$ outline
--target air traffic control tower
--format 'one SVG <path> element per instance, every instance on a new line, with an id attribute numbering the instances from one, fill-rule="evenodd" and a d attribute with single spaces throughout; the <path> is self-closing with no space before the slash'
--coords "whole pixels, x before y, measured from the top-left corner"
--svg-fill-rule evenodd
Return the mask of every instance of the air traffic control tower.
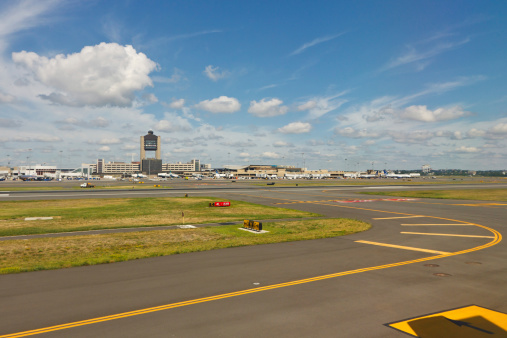
<path id="1" fill-rule="evenodd" d="M 156 174 L 162 172 L 161 146 L 161 137 L 154 135 L 153 131 L 149 130 L 147 135 L 140 137 L 140 149 L 141 171 L 145 174 L 151 175 Z M 147 153 L 152 155 L 151 157 L 147 157 Z M 154 152 L 154 158 L 152 157 Z"/>

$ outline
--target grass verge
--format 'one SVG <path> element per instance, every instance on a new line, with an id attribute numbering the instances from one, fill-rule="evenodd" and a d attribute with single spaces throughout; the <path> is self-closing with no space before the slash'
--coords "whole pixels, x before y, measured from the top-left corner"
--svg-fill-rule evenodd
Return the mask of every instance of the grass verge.
<path id="1" fill-rule="evenodd" d="M 8 236 L 106 229 L 189 224 L 217 223 L 250 219 L 260 220 L 266 219 L 316 217 L 321 215 L 290 209 L 277 208 L 239 201 L 231 201 L 231 207 L 217 208 L 209 207 L 209 203 L 219 201 L 219 199 L 210 197 L 189 197 L 187 198 L 135 198 L 101 199 L 27 201 L 10 201 L 0 202 L 0 236 Z M 24 221 L 28 217 L 52 217 L 55 219 L 49 220 Z"/>
<path id="2" fill-rule="evenodd" d="M 407 191 L 372 192 L 360 192 L 363 194 L 372 195 L 393 196 L 417 198 L 451 199 L 462 200 L 471 200 L 494 201 L 507 201 L 507 189 L 458 189 L 456 190 L 429 190 Z"/>
<path id="3" fill-rule="evenodd" d="M 238 225 L 189 229 L 166 230 L 100 235 L 89 235 L 53 238 L 41 238 L 26 240 L 12 240 L 0 242 L 0 274 L 15 273 L 119 262 L 144 258 L 243 246 L 305 240 L 341 236 L 366 230 L 370 228 L 369 224 L 359 221 L 347 219 L 320 219 L 312 220 L 264 223 L 262 228 L 270 232 L 263 234 L 256 234 L 238 229 Z"/>

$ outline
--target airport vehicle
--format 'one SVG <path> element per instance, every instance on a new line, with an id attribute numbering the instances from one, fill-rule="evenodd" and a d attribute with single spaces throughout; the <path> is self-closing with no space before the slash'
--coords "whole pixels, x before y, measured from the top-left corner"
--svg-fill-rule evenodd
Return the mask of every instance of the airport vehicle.
<path id="1" fill-rule="evenodd" d="M 92 188 L 96 187 L 92 184 L 88 182 L 84 183 L 83 183 L 79 186 L 82 188 Z"/>

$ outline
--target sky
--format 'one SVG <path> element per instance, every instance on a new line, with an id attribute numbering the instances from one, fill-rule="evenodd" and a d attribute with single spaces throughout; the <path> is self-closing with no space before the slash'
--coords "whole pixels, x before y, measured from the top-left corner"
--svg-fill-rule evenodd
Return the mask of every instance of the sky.
<path id="1" fill-rule="evenodd" d="M 451 1 L 369 1 L 203 1 L 0 0 L 0 165 L 18 166 L 37 163 L 68 168 L 97 161 L 139 161 L 139 138 L 150 130 L 161 137 L 163 163 L 187 162 L 195 158 L 213 166 L 260 164 L 303 166 L 311 170 L 420 169 L 425 163 L 436 169 L 504 170 L 507 166 L 507 2 L 475 0 Z"/>

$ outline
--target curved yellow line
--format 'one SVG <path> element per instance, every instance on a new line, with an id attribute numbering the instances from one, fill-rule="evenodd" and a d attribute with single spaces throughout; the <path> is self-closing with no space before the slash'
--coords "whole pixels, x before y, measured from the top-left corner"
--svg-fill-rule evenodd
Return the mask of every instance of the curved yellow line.
<path id="1" fill-rule="evenodd" d="M 353 274 L 395 267 L 422 262 L 453 256 L 459 255 L 485 249 L 497 244 L 502 240 L 502 236 L 498 231 L 482 225 L 466 222 L 467 224 L 476 226 L 488 230 L 494 234 L 494 239 L 486 244 L 465 250 L 417 259 L 358 269 L 319 276 L 288 282 L 223 294 L 174 303 L 148 308 L 95 318 L 27 331 L 4 335 L 0 336 L 0 338 L 18 338 L 77 327 L 118 319 L 171 309 L 186 306 L 207 302 L 244 295 L 286 287 L 334 278 Z M 388 213 L 399 214 L 412 216 L 412 214 L 370 209 L 332 204 L 324 204 L 339 207 L 349 208 Z M 425 217 L 457 222 L 466 223 L 462 221 L 432 216 L 425 216 Z"/>

